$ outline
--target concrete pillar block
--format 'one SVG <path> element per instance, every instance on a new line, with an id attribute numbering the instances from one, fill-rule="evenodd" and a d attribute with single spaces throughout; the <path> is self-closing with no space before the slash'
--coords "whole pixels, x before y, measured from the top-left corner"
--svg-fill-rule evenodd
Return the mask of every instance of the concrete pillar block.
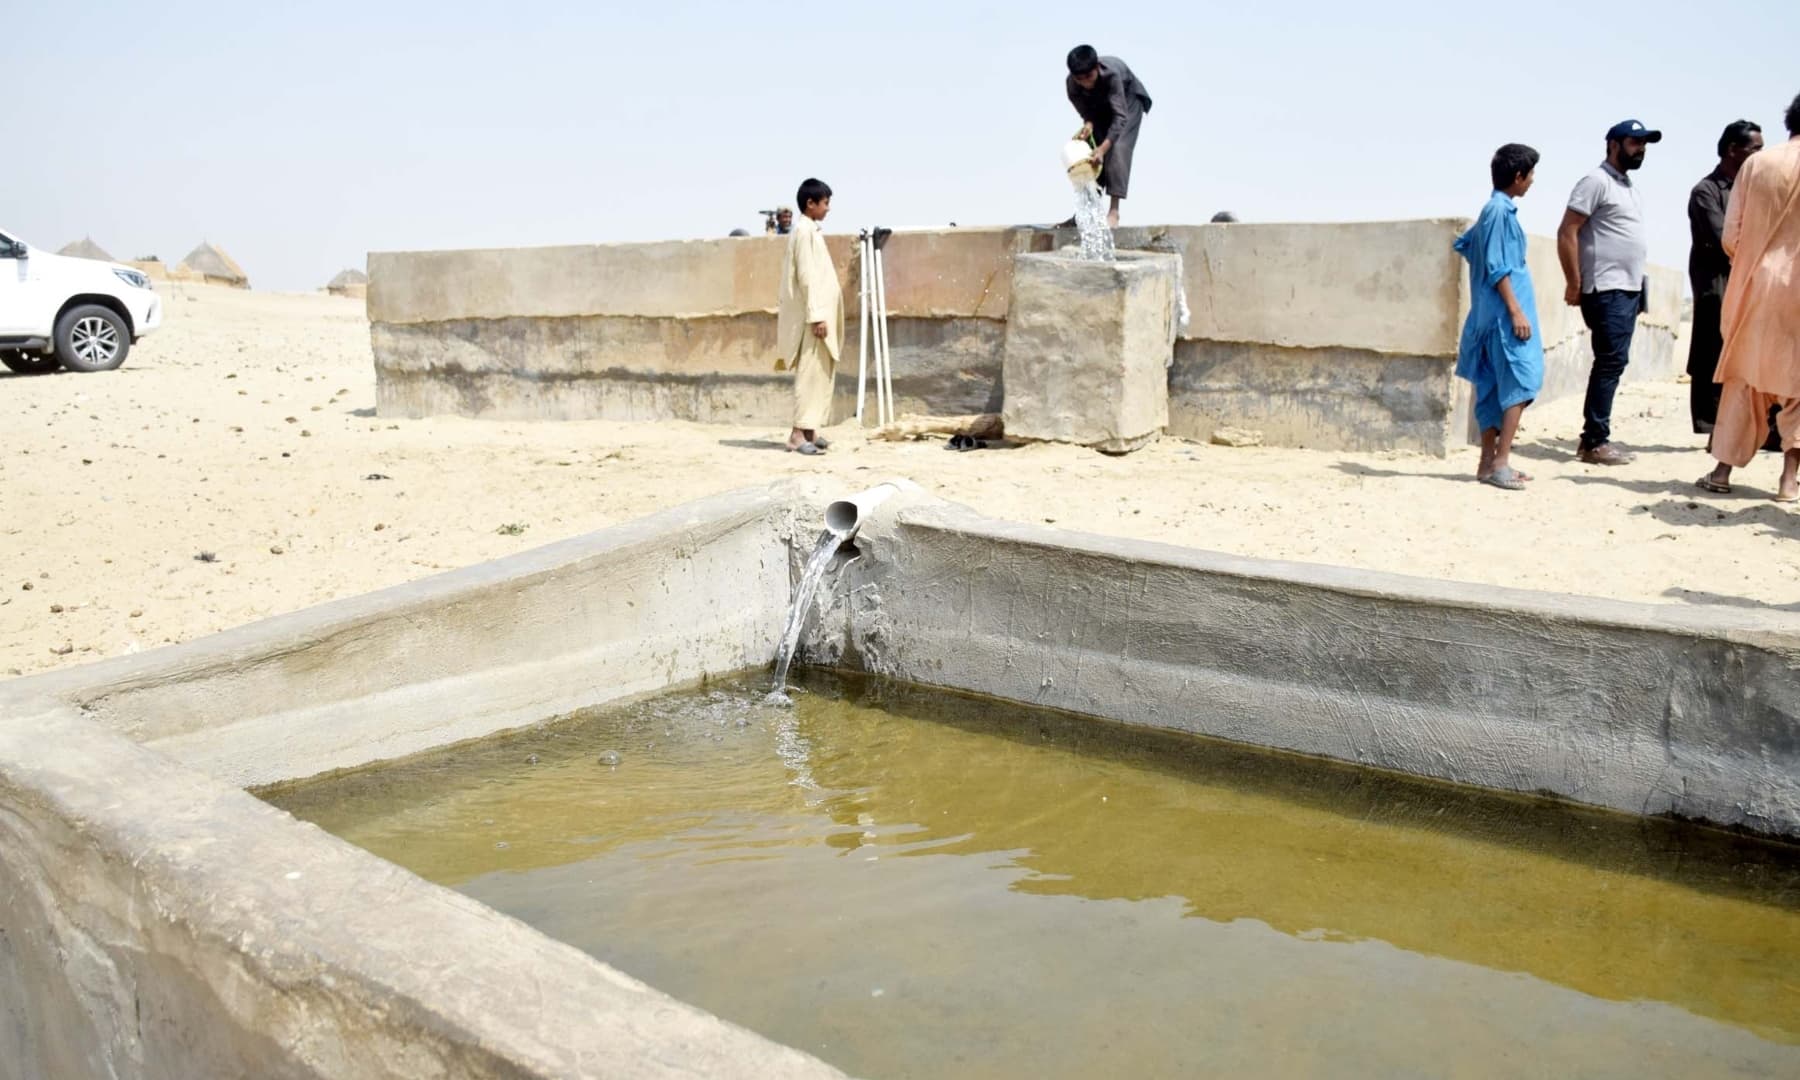
<path id="1" fill-rule="evenodd" d="M 1168 254 L 1120 251 L 1116 262 L 1087 261 L 1062 252 L 1018 255 L 1015 259 L 1011 306 L 1003 352 L 1005 429 L 1009 436 L 1032 440 L 1071 442 L 1113 453 L 1128 452 L 1153 440 L 1168 424 L 1168 371 L 1174 343 L 1178 258 Z"/>

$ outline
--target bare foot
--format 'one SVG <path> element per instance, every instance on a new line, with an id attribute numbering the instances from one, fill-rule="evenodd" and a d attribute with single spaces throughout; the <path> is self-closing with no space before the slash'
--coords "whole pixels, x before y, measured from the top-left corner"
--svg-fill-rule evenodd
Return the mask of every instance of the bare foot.
<path id="1" fill-rule="evenodd" d="M 1791 502 L 1800 501 L 1800 450 L 1789 450 L 1784 453 L 1783 471 L 1781 475 L 1775 500 L 1782 502 Z"/>

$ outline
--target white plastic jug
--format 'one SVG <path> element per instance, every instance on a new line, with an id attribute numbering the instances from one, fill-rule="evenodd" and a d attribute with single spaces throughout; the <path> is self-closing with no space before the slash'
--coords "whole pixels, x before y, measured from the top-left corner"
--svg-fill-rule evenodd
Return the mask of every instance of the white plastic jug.
<path id="1" fill-rule="evenodd" d="M 1093 184 L 1098 178 L 1100 169 L 1089 161 L 1094 151 L 1085 140 L 1071 140 L 1065 144 L 1062 153 L 1063 164 L 1071 183 L 1078 188 Z"/>

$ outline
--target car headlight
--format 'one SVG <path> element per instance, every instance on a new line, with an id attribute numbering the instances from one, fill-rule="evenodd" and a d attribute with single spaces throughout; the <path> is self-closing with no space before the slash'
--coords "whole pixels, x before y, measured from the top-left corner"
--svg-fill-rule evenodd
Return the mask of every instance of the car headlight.
<path id="1" fill-rule="evenodd" d="M 125 283 L 133 287 L 145 289 L 151 288 L 151 283 L 147 275 L 137 271 L 128 269 L 114 269 L 115 276 Z"/>

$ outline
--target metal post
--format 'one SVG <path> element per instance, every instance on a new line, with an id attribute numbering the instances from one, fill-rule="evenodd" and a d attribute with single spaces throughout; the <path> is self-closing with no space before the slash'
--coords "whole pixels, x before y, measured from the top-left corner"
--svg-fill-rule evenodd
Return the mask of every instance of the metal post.
<path id="1" fill-rule="evenodd" d="M 870 275 L 872 267 L 869 233 L 865 229 L 860 235 L 859 260 L 859 333 L 857 402 L 855 415 L 858 426 L 863 427 L 866 395 L 868 340 L 872 319 L 870 307 L 872 298 Z"/>
<path id="2" fill-rule="evenodd" d="M 887 309 L 883 255 L 881 248 L 877 244 L 874 257 L 875 274 L 874 278 L 877 355 L 877 377 L 878 399 L 882 412 L 881 422 L 884 426 L 895 421 L 892 392 L 890 344 L 888 334 Z"/>

